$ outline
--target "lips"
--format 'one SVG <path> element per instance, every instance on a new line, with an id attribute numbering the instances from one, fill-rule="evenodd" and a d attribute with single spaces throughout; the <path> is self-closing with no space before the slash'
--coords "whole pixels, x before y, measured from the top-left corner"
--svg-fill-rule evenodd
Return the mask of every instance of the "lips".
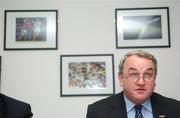
<path id="1" fill-rule="evenodd" d="M 135 89 L 135 91 L 139 93 L 146 91 L 146 90 L 142 88 Z"/>

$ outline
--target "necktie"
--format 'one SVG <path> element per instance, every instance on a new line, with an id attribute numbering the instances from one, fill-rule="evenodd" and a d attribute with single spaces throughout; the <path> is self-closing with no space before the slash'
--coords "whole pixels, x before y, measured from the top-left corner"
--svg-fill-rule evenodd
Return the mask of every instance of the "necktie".
<path id="1" fill-rule="evenodd" d="M 143 118 L 142 111 L 141 113 L 142 109 L 142 105 L 136 105 L 134 106 L 135 110 L 135 118 Z"/>

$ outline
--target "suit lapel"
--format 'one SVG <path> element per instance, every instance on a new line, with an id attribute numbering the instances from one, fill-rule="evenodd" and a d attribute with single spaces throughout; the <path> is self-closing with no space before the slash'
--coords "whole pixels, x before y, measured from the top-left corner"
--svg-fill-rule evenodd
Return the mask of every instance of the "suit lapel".
<path id="1" fill-rule="evenodd" d="M 113 99 L 110 107 L 108 111 L 109 117 L 110 118 L 127 118 L 127 114 L 125 102 L 123 95 L 123 92 L 122 92 L 118 94 L 113 98 Z M 168 116 L 171 114 L 168 114 L 168 108 L 167 108 L 163 105 L 165 105 L 163 98 L 158 94 L 156 93 L 153 93 L 150 99 L 151 99 L 151 100 L 153 115 L 154 118 L 160 118 L 160 116 L 170 117 Z"/>
<path id="2" fill-rule="evenodd" d="M 120 93 L 116 96 L 113 98 L 112 103 L 109 110 L 108 115 L 109 113 L 109 118 L 127 118 L 126 106 L 125 103 L 123 95 L 123 92 Z"/>
<path id="3" fill-rule="evenodd" d="M 168 117 L 168 112 L 165 106 L 163 105 L 165 105 L 164 101 L 159 97 L 161 96 L 155 93 L 153 93 L 151 97 L 151 101 L 153 114 L 154 118 L 160 118 L 160 116 L 164 116 Z"/>

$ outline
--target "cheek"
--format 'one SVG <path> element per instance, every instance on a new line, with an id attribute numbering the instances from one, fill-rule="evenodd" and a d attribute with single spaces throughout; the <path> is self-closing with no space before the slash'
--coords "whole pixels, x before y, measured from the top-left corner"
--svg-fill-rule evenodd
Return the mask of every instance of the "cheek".
<path id="1" fill-rule="evenodd" d="M 156 82 L 154 81 L 152 81 L 151 86 L 156 86 Z"/>
<path id="2" fill-rule="evenodd" d="M 127 80 L 123 80 L 125 81 L 122 81 L 121 86 L 125 89 L 129 89 L 127 90 L 132 89 L 135 88 L 132 86 L 136 85 L 132 82 L 128 82 Z"/>
<path id="3" fill-rule="evenodd" d="M 153 91 L 156 85 L 156 84 L 157 83 L 153 82 L 149 84 L 147 84 L 147 87 L 150 92 L 152 90 Z"/>

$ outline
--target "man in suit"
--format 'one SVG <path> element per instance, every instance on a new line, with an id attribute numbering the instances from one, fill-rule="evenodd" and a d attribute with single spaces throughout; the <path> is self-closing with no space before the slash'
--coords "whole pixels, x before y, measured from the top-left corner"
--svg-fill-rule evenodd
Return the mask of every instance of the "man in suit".
<path id="1" fill-rule="evenodd" d="M 157 61 L 155 57 L 151 54 L 145 51 L 140 50 L 136 50 L 126 54 L 122 59 L 119 65 L 119 71 L 118 76 L 120 83 L 120 85 L 123 89 L 123 91 L 119 93 L 109 97 L 102 100 L 100 100 L 92 104 L 88 105 L 88 109 L 87 113 L 86 118 L 180 118 L 180 101 L 170 98 L 165 97 L 159 94 L 154 92 L 154 89 L 156 85 L 157 65 Z"/>
<path id="2" fill-rule="evenodd" d="M 30 105 L 26 103 L 15 99 L 7 96 L 3 94 L 0 93 L 0 118 L 31 118 L 33 115 L 31 111 L 31 107 Z"/>

